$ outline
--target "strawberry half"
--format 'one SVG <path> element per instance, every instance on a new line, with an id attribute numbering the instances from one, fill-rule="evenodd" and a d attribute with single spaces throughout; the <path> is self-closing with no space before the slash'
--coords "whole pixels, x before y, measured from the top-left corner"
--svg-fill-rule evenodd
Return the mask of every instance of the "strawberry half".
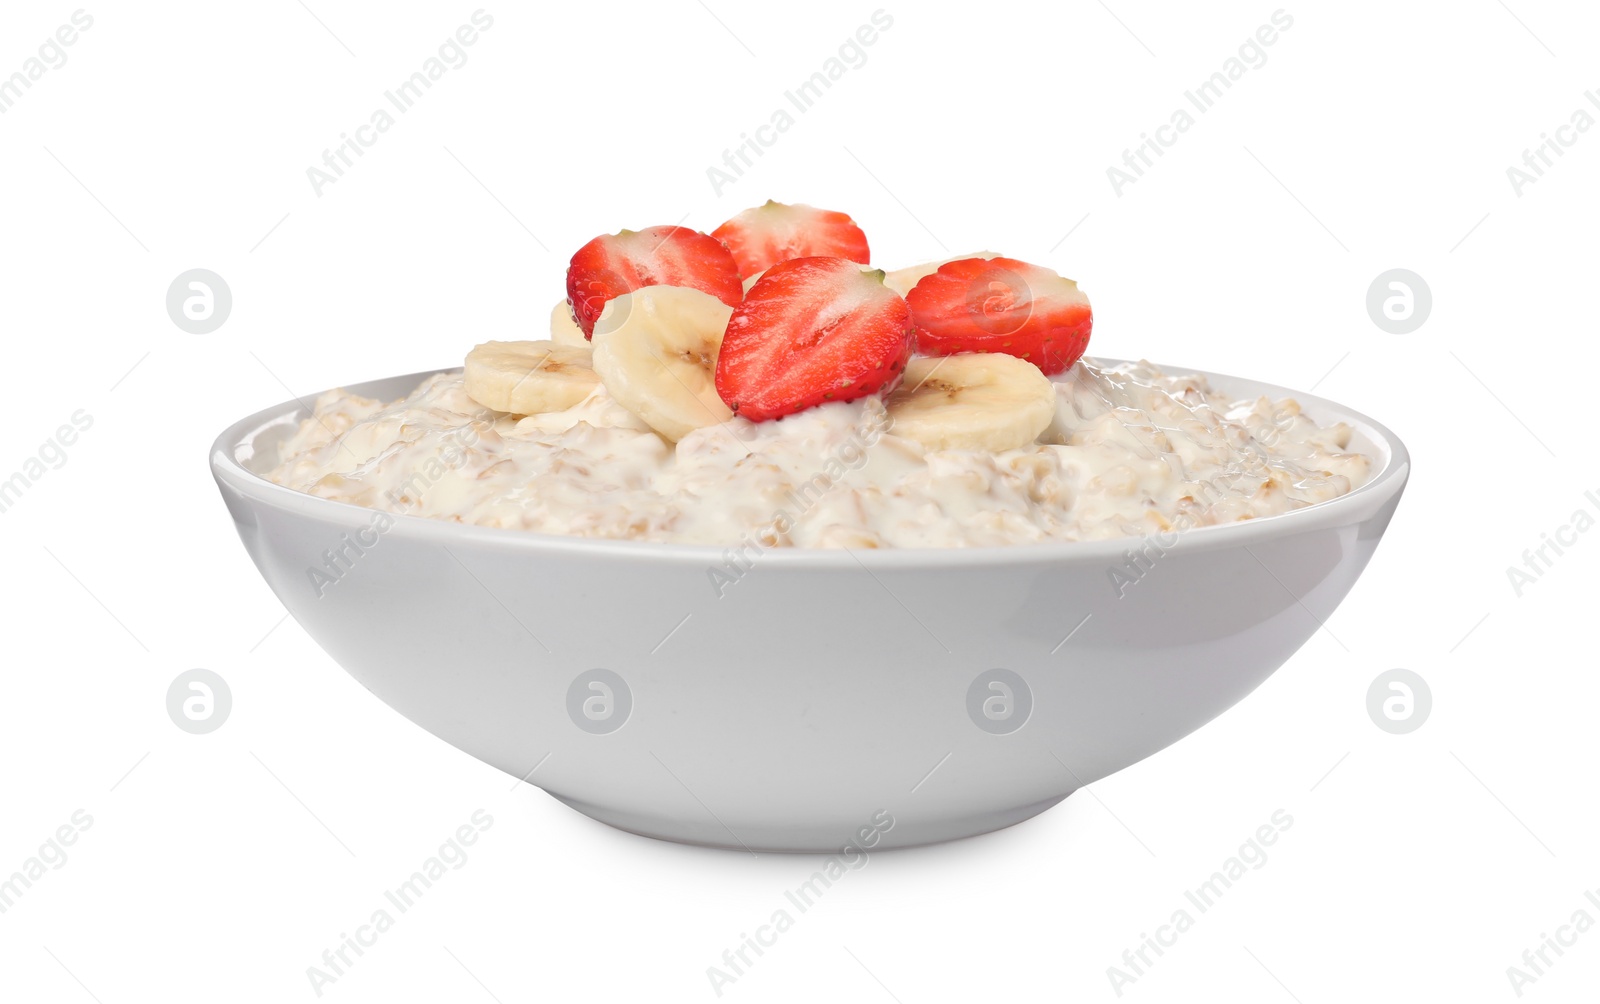
<path id="1" fill-rule="evenodd" d="M 905 295 L 916 327 L 917 349 L 926 355 L 947 355 L 969 352 L 1005 353 L 1034 362 L 1045 374 L 1059 373 L 1074 364 L 1086 350 L 1092 329 L 1092 312 L 1088 299 L 1072 280 L 1063 278 L 1050 269 L 1007 258 L 972 258 L 947 263 L 923 278 Z"/>
<path id="2" fill-rule="evenodd" d="M 856 262 L 839 257 L 801 257 L 774 264 L 751 288 L 730 318 L 717 361 L 715 384 L 721 397 L 737 415 L 756 421 L 780 418 L 829 401 L 848 401 L 875 393 L 892 391 L 900 380 L 912 347 L 911 315 L 905 300 L 882 284 L 883 271 L 862 271 Z"/>
<path id="3" fill-rule="evenodd" d="M 607 301 L 644 286 L 665 285 L 694 288 L 713 295 L 729 306 L 738 306 L 742 298 L 742 286 L 735 261 L 725 246 L 715 238 L 687 228 L 675 226 L 653 226 L 636 232 L 627 230 L 594 238 L 573 254 L 567 274 L 568 301 L 577 322 L 586 337 L 592 336 L 594 324 Z"/>
<path id="4" fill-rule="evenodd" d="M 839 257 L 865 264 L 871 262 L 867 237 L 847 214 L 819 209 L 803 204 L 788 205 L 769 200 L 766 204 L 743 211 L 711 232 L 728 247 L 738 265 L 741 280 L 757 274 L 777 263 L 794 258 L 816 256 Z"/>

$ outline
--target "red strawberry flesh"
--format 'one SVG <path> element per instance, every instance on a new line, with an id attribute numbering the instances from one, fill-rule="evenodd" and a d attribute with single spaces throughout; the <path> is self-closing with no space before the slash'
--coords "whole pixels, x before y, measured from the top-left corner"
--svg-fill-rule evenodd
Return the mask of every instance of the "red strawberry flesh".
<path id="1" fill-rule="evenodd" d="M 715 387 L 735 414 L 758 422 L 782 417 L 831 401 L 848 401 L 875 393 L 892 391 L 899 382 L 912 348 L 911 317 L 905 301 L 882 284 L 882 272 L 862 271 L 855 261 L 836 257 L 802 257 L 775 264 L 753 286 L 731 316 L 718 357 Z"/>
<path id="2" fill-rule="evenodd" d="M 799 204 L 788 205 L 768 200 L 766 204 L 743 211 L 711 232 L 728 247 L 738 265 L 741 279 L 748 278 L 782 261 L 802 257 L 824 256 L 845 258 L 864 264 L 870 263 L 870 251 L 865 234 L 847 214 Z"/>
<path id="3" fill-rule="evenodd" d="M 667 285 L 694 288 L 717 297 L 728 306 L 736 306 L 742 299 L 742 286 L 735 261 L 724 245 L 715 238 L 681 226 L 658 226 L 596 237 L 573 254 L 567 275 L 567 291 L 574 318 L 586 336 L 592 336 L 594 324 L 608 300 L 648 285 Z"/>
<path id="4" fill-rule="evenodd" d="M 1088 299 L 1072 280 L 1063 278 L 1050 269 L 1017 260 L 999 257 L 987 260 L 974 258 L 947 263 L 923 279 L 906 295 L 915 325 L 917 349 L 926 355 L 947 355 L 968 352 L 1001 352 L 1031 361 L 1047 374 L 1060 373 L 1075 363 L 1086 350 L 1092 329 L 1092 311 Z"/>

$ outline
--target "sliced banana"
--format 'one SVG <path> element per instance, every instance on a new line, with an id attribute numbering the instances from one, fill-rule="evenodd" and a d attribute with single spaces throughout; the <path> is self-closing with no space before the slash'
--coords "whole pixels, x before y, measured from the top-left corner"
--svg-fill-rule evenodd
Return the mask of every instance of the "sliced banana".
<path id="1" fill-rule="evenodd" d="M 884 284 L 903 297 L 924 277 L 937 271 L 940 266 L 949 262 L 974 258 L 991 259 L 999 256 L 997 252 L 979 251 L 888 272 L 884 279 Z"/>
<path id="2" fill-rule="evenodd" d="M 1002 451 L 1030 445 L 1049 425 L 1055 413 L 1055 386 L 1034 364 L 1010 355 L 995 353 L 973 353 L 934 357 L 917 357 L 908 362 L 902 383 L 886 402 L 892 434 L 912 439 L 933 450 L 954 449 Z"/>
<path id="3" fill-rule="evenodd" d="M 464 386 L 469 397 L 478 404 L 496 411 L 524 415 L 564 410 L 581 402 L 601 386 L 600 378 L 593 367 L 591 350 L 586 346 L 559 345 L 552 341 L 488 341 L 477 346 L 466 356 Z"/>
<path id="4" fill-rule="evenodd" d="M 552 310 L 550 320 L 550 339 L 559 345 L 586 346 L 590 343 L 573 317 L 569 302 L 564 299 L 557 302 Z"/>
<path id="5" fill-rule="evenodd" d="M 593 329 L 593 365 L 613 398 L 669 441 L 677 442 L 693 430 L 729 420 L 733 414 L 719 396 L 714 383 L 717 358 L 732 309 L 716 297 L 693 288 L 654 285 L 641 288 L 607 302 Z"/>

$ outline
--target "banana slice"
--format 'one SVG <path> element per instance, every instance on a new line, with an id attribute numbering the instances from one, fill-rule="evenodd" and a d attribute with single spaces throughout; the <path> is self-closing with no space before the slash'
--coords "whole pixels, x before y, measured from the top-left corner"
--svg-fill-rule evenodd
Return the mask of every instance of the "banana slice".
<path id="1" fill-rule="evenodd" d="M 940 266 L 949 262 L 974 258 L 991 259 L 999 256 L 997 252 L 980 251 L 956 256 L 942 260 L 908 267 L 886 273 L 884 280 L 885 285 L 903 297 L 924 277 L 937 271 Z"/>
<path id="2" fill-rule="evenodd" d="M 891 433 L 917 441 L 931 450 L 955 449 L 1001 451 L 1019 448 L 1033 443 L 1049 425 L 1055 413 L 1055 385 L 1034 364 L 1010 355 L 995 353 L 972 353 L 945 356 L 913 358 L 907 365 L 903 381 L 887 402 Z"/>
<path id="3" fill-rule="evenodd" d="M 466 356 L 464 389 L 474 402 L 496 411 L 524 415 L 564 410 L 581 402 L 601 386 L 600 378 L 593 367 L 591 350 L 586 346 L 559 345 L 552 341 L 488 341 L 477 346 Z"/>
<path id="4" fill-rule="evenodd" d="M 552 310 L 550 320 L 550 337 L 556 344 L 587 347 L 590 343 L 573 317 L 568 301 L 564 299 L 557 302 Z"/>
<path id="5" fill-rule="evenodd" d="M 593 329 L 593 365 L 613 398 L 669 441 L 676 442 L 693 430 L 729 420 L 733 414 L 719 396 L 714 383 L 717 358 L 732 309 L 714 296 L 692 288 L 655 285 L 641 288 L 607 302 Z"/>

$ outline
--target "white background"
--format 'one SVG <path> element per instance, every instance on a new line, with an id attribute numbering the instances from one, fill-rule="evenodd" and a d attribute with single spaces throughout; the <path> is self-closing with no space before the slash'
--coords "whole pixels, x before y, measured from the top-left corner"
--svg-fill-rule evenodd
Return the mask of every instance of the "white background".
<path id="1" fill-rule="evenodd" d="M 1294 25 L 1138 182 L 1116 193 L 1105 172 L 1273 15 L 1272 3 L 885 5 L 893 26 L 741 179 L 716 194 L 706 171 L 870 19 L 875 2 L 742 6 L 730 0 L 488 7 L 494 26 L 343 178 L 317 196 L 305 172 L 471 17 L 475 4 L 264 0 L 91 6 L 94 25 L 0 117 L 0 324 L 6 350 L 0 479 L 19 469 L 77 408 L 95 424 L 0 520 L 5 576 L 0 875 L 18 867 L 79 808 L 94 819 L 67 854 L 0 917 L 0 998 L 24 1002 L 316 1000 L 305 973 L 478 808 L 495 820 L 470 854 L 323 996 L 354 1001 L 716 1000 L 706 975 L 818 862 L 678 847 L 609 830 L 430 737 L 359 688 L 285 616 L 244 555 L 204 465 L 210 438 L 240 415 L 332 385 L 457 363 L 474 341 L 541 331 L 571 251 L 598 233 L 680 221 L 703 230 L 768 197 L 850 211 L 888 268 L 984 247 L 1051 265 L 1082 282 L 1097 308 L 1093 353 L 1200 367 L 1310 389 L 1373 415 L 1405 438 L 1417 463 L 1411 488 L 1366 576 L 1320 633 L 1256 694 L 1195 735 L 1011 831 L 934 848 L 878 854 L 803 917 L 723 998 L 784 1001 L 1116 1000 L 1107 973 L 1279 808 L 1295 822 L 1254 870 L 1122 996 L 1155 1001 L 1516 1000 L 1505 969 L 1570 918 L 1600 881 L 1592 627 L 1600 532 L 1586 535 L 1518 598 L 1505 572 L 1600 490 L 1594 455 L 1596 129 L 1518 195 L 1505 170 L 1583 106 L 1600 25 L 1593 9 L 1538 0 L 1288 6 Z M 168 682 L 193 666 L 220 672 L 232 686 L 233 716 L 210 736 L 181 733 L 163 707 Z M 1433 716 L 1410 736 L 1380 732 L 1364 710 L 1368 683 L 1394 666 L 1419 671 L 1433 688 Z M 168 283 L 195 266 L 221 273 L 234 293 L 233 315 L 209 336 L 179 331 L 163 309 Z M 1379 331 L 1364 306 L 1372 278 L 1395 266 L 1415 270 L 1432 287 L 1433 314 L 1414 334 Z M 0 9 L 0 77 L 21 69 L 75 6 L 25 1 Z M 1587 932 L 1523 996 L 1544 1001 L 1588 1000 L 1600 978 L 1600 933 Z"/>

